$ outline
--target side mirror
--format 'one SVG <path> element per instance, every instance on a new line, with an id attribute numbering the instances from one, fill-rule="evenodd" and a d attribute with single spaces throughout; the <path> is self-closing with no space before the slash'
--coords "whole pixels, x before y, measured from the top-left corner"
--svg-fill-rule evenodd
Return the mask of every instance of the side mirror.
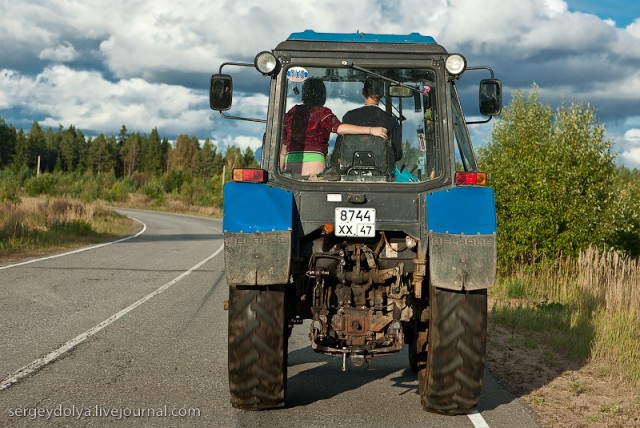
<path id="1" fill-rule="evenodd" d="M 496 79 L 485 79 L 480 82 L 479 97 L 479 109 L 481 114 L 487 116 L 495 116 L 501 114 L 502 104 L 502 94 L 501 81 Z"/>
<path id="2" fill-rule="evenodd" d="M 413 97 L 415 92 L 420 93 L 417 91 L 412 91 L 410 87 L 398 85 L 392 85 L 390 86 L 389 87 L 388 92 L 391 97 L 401 97 L 399 98 Z"/>
<path id="3" fill-rule="evenodd" d="M 216 74 L 211 76 L 210 87 L 210 107 L 212 110 L 223 111 L 230 110 L 232 103 L 232 79 L 230 75 L 222 74 Z"/>

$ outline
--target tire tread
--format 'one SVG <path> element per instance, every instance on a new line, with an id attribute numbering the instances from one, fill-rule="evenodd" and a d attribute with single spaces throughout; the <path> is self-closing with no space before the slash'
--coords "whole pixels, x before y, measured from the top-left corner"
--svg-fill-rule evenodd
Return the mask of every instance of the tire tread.
<path id="1" fill-rule="evenodd" d="M 487 304 L 486 290 L 467 292 L 459 292 L 432 288 L 431 299 L 431 315 L 427 348 L 426 365 L 422 366 L 418 372 L 421 401 L 425 410 L 446 414 L 467 414 L 475 409 L 479 401 L 484 371 L 486 344 Z"/>
<path id="2" fill-rule="evenodd" d="M 231 285 L 229 292 L 228 359 L 229 390 L 233 407 L 249 410 L 256 410 L 283 407 L 286 389 L 287 369 L 287 343 L 285 315 L 285 294 L 283 288 L 239 288 Z"/>

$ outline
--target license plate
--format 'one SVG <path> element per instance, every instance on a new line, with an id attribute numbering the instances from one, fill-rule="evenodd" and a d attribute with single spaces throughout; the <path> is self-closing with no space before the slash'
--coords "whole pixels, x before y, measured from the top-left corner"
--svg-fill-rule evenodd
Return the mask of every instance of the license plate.
<path id="1" fill-rule="evenodd" d="M 335 235 L 345 237 L 375 237 L 375 218 L 376 212 L 374 208 L 341 208 L 339 207 L 335 209 Z"/>

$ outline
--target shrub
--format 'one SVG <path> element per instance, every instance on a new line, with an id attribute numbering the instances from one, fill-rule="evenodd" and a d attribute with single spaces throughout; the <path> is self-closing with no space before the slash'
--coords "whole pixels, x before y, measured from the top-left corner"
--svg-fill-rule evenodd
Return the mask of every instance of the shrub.
<path id="1" fill-rule="evenodd" d="M 58 186 L 59 178 L 56 174 L 45 173 L 31 178 L 26 181 L 24 189 L 28 196 L 33 196 L 44 195 L 51 196 L 55 196 L 59 195 L 59 191 Z"/>

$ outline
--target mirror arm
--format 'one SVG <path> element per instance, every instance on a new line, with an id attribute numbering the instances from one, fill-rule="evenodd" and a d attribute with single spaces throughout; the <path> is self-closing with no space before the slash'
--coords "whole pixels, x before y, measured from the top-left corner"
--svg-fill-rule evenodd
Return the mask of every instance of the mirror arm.
<path id="1" fill-rule="evenodd" d="M 246 118 L 242 117 L 227 115 L 225 115 L 222 111 L 218 111 L 223 118 L 228 119 L 239 120 L 252 122 L 261 123 L 267 123 L 267 120 L 263 119 Z"/>
<path id="2" fill-rule="evenodd" d="M 254 64 L 252 63 L 248 63 L 230 62 L 226 62 L 222 64 L 221 64 L 219 68 L 219 74 L 223 74 L 222 71 L 223 67 L 227 65 L 234 66 L 250 67 L 254 67 Z"/>
<path id="3" fill-rule="evenodd" d="M 491 67 L 485 66 L 475 66 L 471 67 L 467 67 L 466 70 L 485 70 L 489 71 L 491 80 L 492 79 L 494 79 L 494 72 Z"/>
<path id="4" fill-rule="evenodd" d="M 402 83 L 393 79 L 387 77 L 375 72 L 359 66 L 350 61 L 342 60 L 342 65 L 365 73 L 365 74 L 374 76 L 380 79 L 391 83 L 408 89 L 416 93 L 420 94 L 420 91 L 414 87 L 402 84 Z"/>
<path id="5" fill-rule="evenodd" d="M 466 121 L 464 122 L 468 125 L 473 124 L 482 124 L 487 123 L 491 120 L 493 116 L 489 116 L 487 119 L 479 121 Z"/>

